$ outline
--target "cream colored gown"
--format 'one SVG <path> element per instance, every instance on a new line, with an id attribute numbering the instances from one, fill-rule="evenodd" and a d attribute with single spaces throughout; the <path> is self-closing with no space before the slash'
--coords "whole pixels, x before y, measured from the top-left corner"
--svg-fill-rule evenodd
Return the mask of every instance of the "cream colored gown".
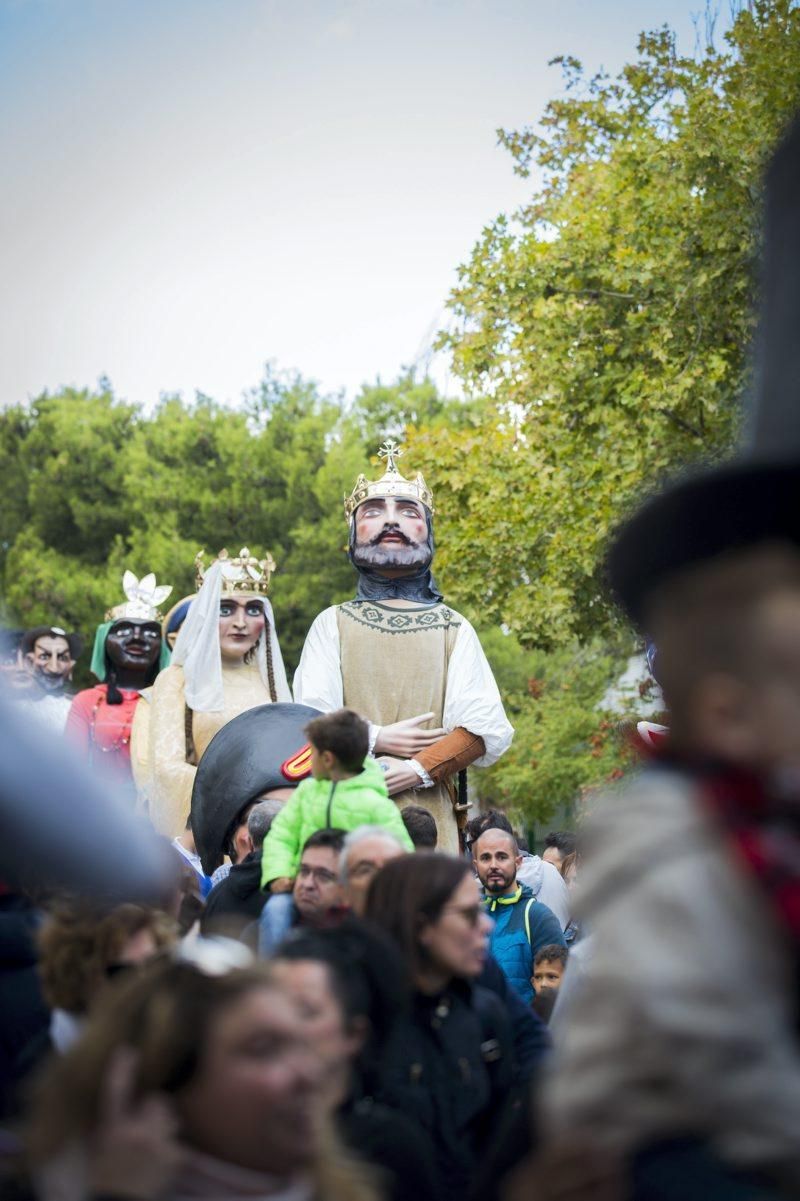
<path id="1" fill-rule="evenodd" d="M 150 818 L 158 831 L 170 839 L 183 832 L 189 813 L 196 767 L 186 760 L 186 710 L 183 667 L 173 664 L 160 673 L 155 682 L 150 700 L 147 800 Z M 222 660 L 224 707 L 220 712 L 192 712 L 192 736 L 198 761 L 214 736 L 226 723 L 247 710 L 271 701 L 270 695 L 262 680 L 257 664 L 232 663 Z"/>

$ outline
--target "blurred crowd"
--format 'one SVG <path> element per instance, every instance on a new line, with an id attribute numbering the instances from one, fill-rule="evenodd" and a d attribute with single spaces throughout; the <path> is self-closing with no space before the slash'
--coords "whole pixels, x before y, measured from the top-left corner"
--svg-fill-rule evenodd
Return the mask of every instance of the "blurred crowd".
<path id="1" fill-rule="evenodd" d="M 567 960 L 567 938 L 579 940 L 569 901 L 578 863 L 574 833 L 549 834 L 541 857 L 529 852 L 502 811 L 481 812 L 468 823 L 463 856 L 436 853 L 437 825 L 422 805 L 403 809 L 399 829 L 375 822 L 345 829 L 320 826 L 304 838 L 286 891 L 262 889 L 262 876 L 275 881 L 283 841 L 272 843 L 289 806 L 263 799 L 244 806 L 224 840 L 228 853 L 214 884 L 196 853 L 190 825 L 175 842 L 173 887 L 156 903 L 102 901 L 38 885 L 30 878 L 0 894 L 0 1057 L 6 1189 L 18 1197 L 210 1197 L 429 1198 L 498 1195 L 499 1184 L 530 1149 L 533 1087 L 552 1046 L 547 1027 Z M 347 710 L 311 720 L 306 728 L 320 777 L 339 774 L 356 739 L 356 769 L 366 754 L 367 724 Z"/>

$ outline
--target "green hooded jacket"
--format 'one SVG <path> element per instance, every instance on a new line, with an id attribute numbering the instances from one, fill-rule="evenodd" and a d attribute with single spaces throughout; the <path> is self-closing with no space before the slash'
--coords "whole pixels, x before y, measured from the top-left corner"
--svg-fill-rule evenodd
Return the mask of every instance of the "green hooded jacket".
<path id="1" fill-rule="evenodd" d="M 262 854 L 262 889 L 271 881 L 280 877 L 295 878 L 298 869 L 302 848 L 311 834 L 321 829 L 334 828 L 351 831 L 362 825 L 381 826 L 396 837 L 409 852 L 415 849 L 404 825 L 397 804 L 389 798 L 382 770 L 374 759 L 368 757 L 359 775 L 338 782 L 312 778 L 303 780 L 275 818 L 264 842 Z"/>

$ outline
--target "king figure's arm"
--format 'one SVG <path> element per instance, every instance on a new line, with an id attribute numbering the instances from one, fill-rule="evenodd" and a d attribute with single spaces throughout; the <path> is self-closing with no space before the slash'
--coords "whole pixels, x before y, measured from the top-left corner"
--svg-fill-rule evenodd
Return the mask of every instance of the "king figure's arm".
<path id="1" fill-rule="evenodd" d="M 307 634 L 293 683 L 295 703 L 307 705 L 327 713 L 343 707 L 343 688 L 340 659 L 340 647 L 335 607 L 331 607 L 318 614 Z"/>
<path id="2" fill-rule="evenodd" d="M 444 725 L 449 732 L 429 746 L 415 749 L 411 762 L 415 769 L 420 766 L 428 778 L 420 777 L 425 784 L 449 777 L 473 763 L 482 766 L 494 763 L 511 743 L 514 731 L 506 717 L 496 683 L 475 631 L 468 621 L 462 620 L 448 669 Z M 335 608 L 331 607 L 318 615 L 309 631 L 294 679 L 295 701 L 328 711 L 342 707 L 343 699 L 339 638 Z M 370 723 L 373 744 L 380 727 Z"/>
<path id="3" fill-rule="evenodd" d="M 448 668 L 443 724 L 450 732 L 432 746 L 416 753 L 415 760 L 435 782 L 448 777 L 470 765 L 487 766 L 495 762 L 510 746 L 513 736 L 513 728 L 508 721 L 494 677 L 475 630 L 466 619 L 462 620 Z"/>

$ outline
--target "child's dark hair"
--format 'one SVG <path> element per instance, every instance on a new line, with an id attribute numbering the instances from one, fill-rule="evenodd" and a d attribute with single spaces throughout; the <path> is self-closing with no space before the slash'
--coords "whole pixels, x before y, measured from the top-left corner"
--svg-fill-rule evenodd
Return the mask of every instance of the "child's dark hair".
<path id="1" fill-rule="evenodd" d="M 431 813 L 423 807 L 418 805 L 407 805 L 401 812 L 401 818 L 416 849 L 432 850 L 436 848 L 438 837 L 436 823 Z"/>
<path id="2" fill-rule="evenodd" d="M 544 840 L 544 849 L 552 847 L 558 850 L 561 855 L 566 857 L 576 851 L 577 847 L 577 836 L 574 832 L 561 830 L 562 831 L 552 831 L 547 834 Z"/>
<path id="3" fill-rule="evenodd" d="M 568 957 L 568 947 L 557 944 L 549 944 L 539 949 L 534 958 L 534 968 L 546 961 L 559 962 L 565 967 Z"/>
<path id="4" fill-rule="evenodd" d="M 491 809 L 479 814 L 468 822 L 466 828 L 469 844 L 474 843 L 487 829 L 500 829 L 515 837 L 511 823 L 506 814 L 499 810 Z"/>
<path id="5" fill-rule="evenodd" d="M 341 767 L 350 772 L 358 773 L 362 768 L 369 749 L 369 729 L 367 724 L 358 714 L 348 709 L 341 709 L 313 719 L 306 725 L 304 731 L 312 745 L 318 752 L 329 751 L 334 755 Z"/>

